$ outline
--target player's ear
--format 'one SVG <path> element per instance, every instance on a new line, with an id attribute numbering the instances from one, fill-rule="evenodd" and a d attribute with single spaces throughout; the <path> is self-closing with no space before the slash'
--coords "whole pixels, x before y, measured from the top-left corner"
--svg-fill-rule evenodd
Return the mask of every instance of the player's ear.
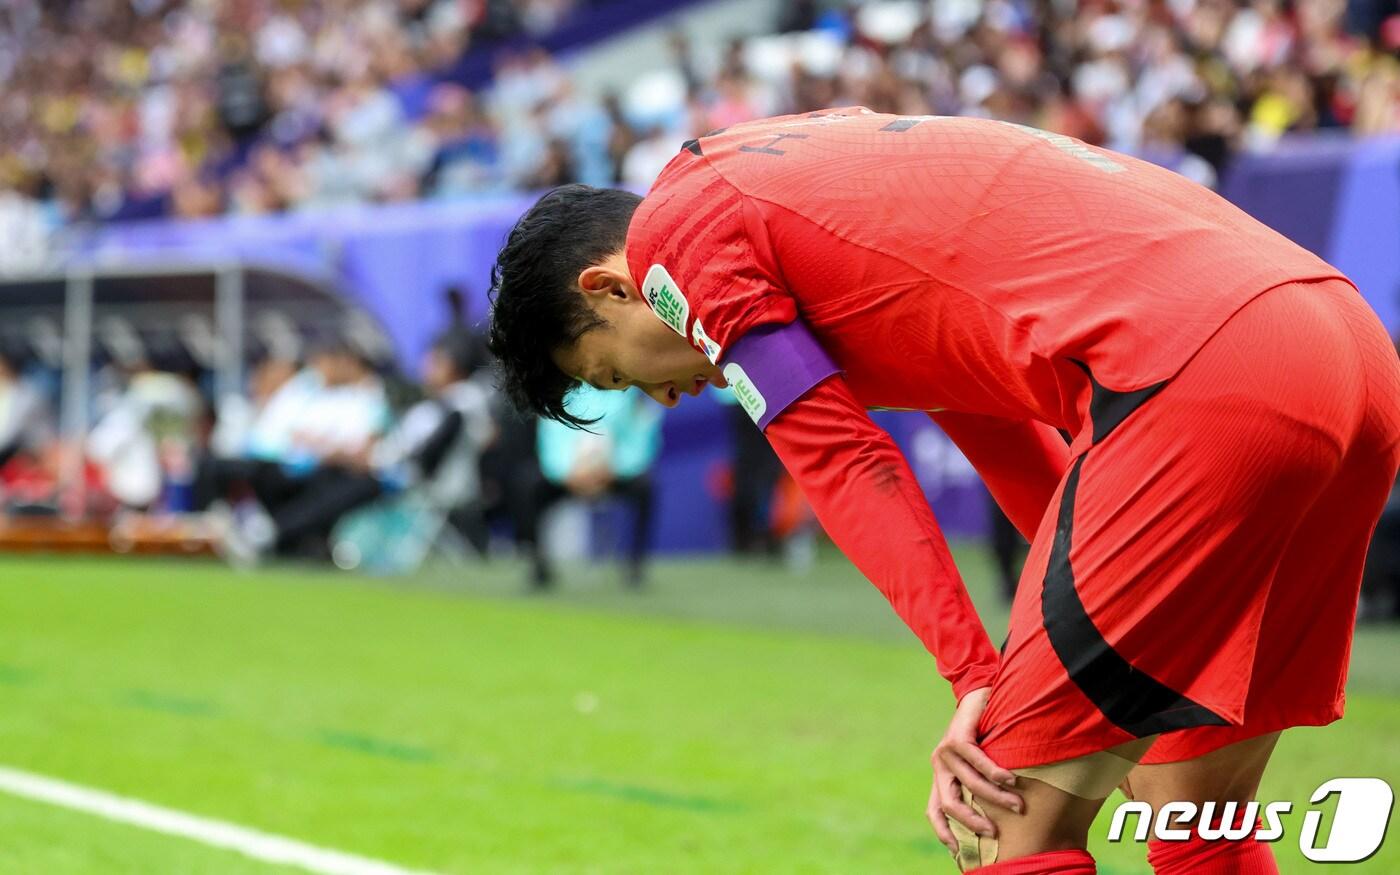
<path id="1" fill-rule="evenodd" d="M 584 294 L 608 298 L 618 302 L 623 302 L 630 298 L 637 297 L 635 286 L 625 266 L 625 259 L 620 265 L 614 258 L 606 261 L 588 266 L 579 273 L 578 286 Z"/>

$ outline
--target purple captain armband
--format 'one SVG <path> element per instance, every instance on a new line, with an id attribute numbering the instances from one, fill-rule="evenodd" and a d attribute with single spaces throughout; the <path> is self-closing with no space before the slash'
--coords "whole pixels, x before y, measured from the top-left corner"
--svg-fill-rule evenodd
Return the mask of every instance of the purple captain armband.
<path id="1" fill-rule="evenodd" d="M 782 411 L 828 377 L 841 371 L 801 321 L 782 325 L 765 325 L 754 329 L 732 344 L 723 357 L 723 375 L 750 418 L 763 430 Z"/>

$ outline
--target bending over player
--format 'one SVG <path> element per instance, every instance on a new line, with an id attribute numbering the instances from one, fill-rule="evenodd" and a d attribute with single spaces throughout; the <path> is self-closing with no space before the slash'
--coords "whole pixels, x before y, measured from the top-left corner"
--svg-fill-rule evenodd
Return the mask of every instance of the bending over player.
<path id="1" fill-rule="evenodd" d="M 518 222 L 496 263 L 492 342 L 517 403 L 545 416 L 571 422 L 564 400 L 573 386 L 640 387 L 667 406 L 711 383 L 731 386 L 813 504 L 826 530 L 928 647 L 959 701 L 955 716 L 935 755 L 929 820 L 964 868 L 994 873 L 1093 873 L 1085 842 L 1092 817 L 1115 785 L 1148 802 L 1252 799 L 1280 730 L 1338 719 L 1365 547 L 1400 462 L 1400 364 L 1378 320 L 1343 275 L 1204 189 L 1168 171 L 1061 136 L 989 120 L 885 116 L 856 108 L 745 123 L 688 142 L 645 197 L 570 185 L 546 195 Z M 871 407 L 925 410 L 960 447 L 1032 547 L 1000 658 L 985 635 L 926 502 L 896 446 L 865 414 Z M 1149 846 L 1156 873 L 1274 873 L 1269 846 L 1249 840 L 1212 848 L 1197 840 Z"/>

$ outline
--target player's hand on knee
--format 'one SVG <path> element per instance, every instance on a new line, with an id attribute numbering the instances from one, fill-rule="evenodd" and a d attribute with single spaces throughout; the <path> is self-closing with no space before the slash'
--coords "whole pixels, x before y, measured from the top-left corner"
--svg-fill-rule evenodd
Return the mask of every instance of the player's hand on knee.
<path id="1" fill-rule="evenodd" d="M 961 700 L 945 735 L 933 753 L 934 784 L 928 813 L 936 831 L 946 845 L 952 833 L 943 834 L 947 828 L 941 816 L 951 817 L 978 834 L 994 837 L 996 829 L 991 820 L 977 812 L 964 801 L 961 790 L 965 786 L 980 802 L 994 804 L 1019 814 L 1023 807 L 1022 798 L 1010 789 L 1015 785 L 1015 775 L 994 763 L 976 744 L 978 724 L 990 694 L 990 687 L 968 692 Z"/>

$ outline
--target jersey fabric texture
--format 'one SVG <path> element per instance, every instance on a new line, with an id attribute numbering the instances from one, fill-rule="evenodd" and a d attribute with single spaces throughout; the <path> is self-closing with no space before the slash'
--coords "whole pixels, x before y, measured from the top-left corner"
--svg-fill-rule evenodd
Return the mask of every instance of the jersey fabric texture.
<path id="1" fill-rule="evenodd" d="M 742 124 L 690 141 L 660 176 L 631 221 L 625 255 L 638 286 L 658 264 L 682 301 L 662 317 L 720 365 L 733 345 L 756 327 L 802 320 L 841 370 L 775 416 L 765 433 L 808 497 L 828 532 L 928 647 L 957 695 L 996 682 L 983 726 L 987 750 L 1005 767 L 1036 765 L 1103 749 L 1135 736 L 1205 727 L 1163 754 L 1184 759 L 1250 730 L 1254 634 L 1262 634 L 1276 569 L 1221 579 L 1208 559 L 1258 548 L 1221 503 L 1221 490 L 1187 469 L 1227 473 L 1220 423 L 1267 404 L 1274 423 L 1292 421 L 1294 397 L 1253 389 L 1248 375 L 1210 399 L 1215 374 L 1198 375 L 1182 390 L 1176 379 L 1234 316 L 1269 290 L 1301 282 L 1329 312 L 1368 311 L 1341 273 L 1206 190 L 1164 169 L 1057 135 L 984 119 L 887 116 L 853 108 Z M 898 449 L 864 412 L 870 407 L 927 410 L 966 454 L 1010 519 L 1035 545 L 1015 608 L 1004 662 L 985 635 L 925 500 Z M 1358 330 L 1279 335 L 1305 349 L 1317 371 L 1334 359 L 1361 362 L 1343 376 L 1375 392 L 1340 396 L 1355 422 L 1371 422 L 1366 452 L 1338 451 L 1388 488 L 1394 473 L 1394 419 L 1363 412 L 1398 405 L 1394 367 L 1373 352 L 1384 333 L 1374 316 Z M 1336 547 L 1334 567 L 1360 560 L 1373 518 L 1369 491 L 1346 522 L 1348 547 Z M 1163 521 L 1199 534 L 1199 550 L 1173 565 L 1149 540 Z M 1235 472 L 1242 478 L 1293 466 L 1299 444 L 1260 438 L 1255 463 Z M 1244 342 L 1247 352 L 1220 352 L 1208 367 L 1270 370 L 1277 348 Z M 1311 701 L 1293 711 L 1281 703 L 1265 722 L 1318 722 L 1336 703 Z M 1351 630 L 1339 615 L 1317 635 L 1349 643 Z M 1113 695 L 1131 706 L 1099 700 L 1122 679 L 1135 681 Z M 1345 661 L 1321 670 L 1339 690 Z M 1073 542 L 1056 538 L 1065 520 L 1073 521 Z M 1051 584 L 1052 558 L 1071 571 Z M 1191 611 L 1222 614 L 1202 627 Z M 1174 485 L 1139 501 L 1159 480 Z M 1277 505 L 1248 506 L 1267 517 Z M 1300 389 L 1304 409 L 1319 402 Z M 1209 601 L 1223 587 L 1236 597 Z M 1290 318 L 1271 303 L 1270 318 Z"/>
<path id="2" fill-rule="evenodd" d="M 1193 758 L 1228 744 L 1291 726 L 1326 724 L 1341 716 L 1355 611 L 1367 546 L 1400 465 L 1400 361 L 1379 322 L 1352 286 L 1339 280 L 1285 284 L 1259 296 L 1228 320 L 1171 381 L 1116 423 L 1103 414 L 1092 427 L 1108 429 L 1073 460 L 1037 533 L 1013 607 L 1011 630 L 982 725 L 983 747 L 998 762 L 1050 762 L 1137 737 L 1158 736 L 1141 762 L 1161 763 Z"/>

